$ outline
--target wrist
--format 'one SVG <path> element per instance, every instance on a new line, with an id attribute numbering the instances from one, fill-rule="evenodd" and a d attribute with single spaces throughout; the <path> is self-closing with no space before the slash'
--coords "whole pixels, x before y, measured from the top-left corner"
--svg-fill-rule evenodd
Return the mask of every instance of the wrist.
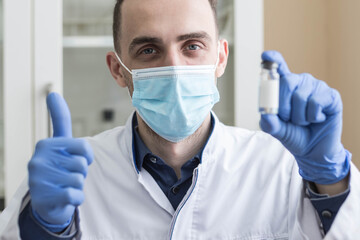
<path id="1" fill-rule="evenodd" d="M 73 216 L 65 223 L 60 225 L 54 224 L 49 223 L 42 219 L 40 215 L 31 207 L 31 213 L 35 220 L 45 228 L 51 232 L 56 233 L 60 233 L 62 232 L 69 226 L 72 221 Z"/>
<path id="2" fill-rule="evenodd" d="M 330 196 L 334 196 L 344 192 L 348 189 L 349 185 L 349 175 L 350 175 L 349 173 L 346 177 L 338 182 L 331 184 L 322 184 L 314 183 L 316 187 L 317 192 L 320 194 L 326 194 Z"/>
<path id="3" fill-rule="evenodd" d="M 340 182 L 347 177 L 350 171 L 350 164 L 352 156 L 350 152 L 343 148 L 337 155 L 331 158 L 325 157 L 322 161 L 318 159 L 305 159 L 302 157 L 295 157 L 297 161 L 299 168 L 299 173 L 302 177 L 306 181 L 315 183 L 321 185 L 331 185 L 336 184 Z"/>

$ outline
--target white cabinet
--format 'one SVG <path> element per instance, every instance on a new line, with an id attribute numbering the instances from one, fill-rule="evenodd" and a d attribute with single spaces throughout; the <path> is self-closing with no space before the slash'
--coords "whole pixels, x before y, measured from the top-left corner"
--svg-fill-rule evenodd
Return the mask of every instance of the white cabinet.
<path id="1" fill-rule="evenodd" d="M 45 0 L 35 0 L 31 1 L 25 0 L 3 0 L 4 5 L 4 58 L 3 92 L 4 126 L 4 182 L 6 203 L 10 200 L 22 180 L 26 178 L 27 172 L 26 165 L 32 154 L 36 142 L 40 139 L 48 136 L 48 115 L 45 100 L 47 87 L 50 83 L 56 91 L 62 92 L 62 0 L 49 1 Z"/>
<path id="2" fill-rule="evenodd" d="M 4 135 L 3 120 L 3 63 L 3 18 L 0 18 L 0 199 L 4 199 L 5 194 L 4 189 L 4 144 L 3 139 Z M 3 2 L 4 1 L 0 0 L 0 16 L 3 16 Z M 4 206 L 0 206 L 0 212 L 2 210 L 1 208 Z"/>

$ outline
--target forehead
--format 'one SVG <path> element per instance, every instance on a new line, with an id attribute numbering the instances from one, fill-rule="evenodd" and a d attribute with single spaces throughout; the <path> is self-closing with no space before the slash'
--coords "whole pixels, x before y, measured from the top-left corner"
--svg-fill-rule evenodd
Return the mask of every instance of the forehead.
<path id="1" fill-rule="evenodd" d="M 121 25 L 121 41 L 127 43 L 132 39 L 141 36 L 151 36 L 160 38 L 164 40 L 164 42 L 173 40 L 178 36 L 194 32 L 205 32 L 212 38 L 216 38 L 216 26 L 212 9 L 208 1 L 209 0 L 124 0 L 121 11 L 122 12 Z"/>

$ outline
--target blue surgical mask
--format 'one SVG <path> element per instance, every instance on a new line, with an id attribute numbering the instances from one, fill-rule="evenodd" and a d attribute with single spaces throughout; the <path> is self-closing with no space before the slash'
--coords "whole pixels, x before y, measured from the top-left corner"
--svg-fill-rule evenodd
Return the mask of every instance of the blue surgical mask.
<path id="1" fill-rule="evenodd" d="M 132 75 L 134 90 L 132 97 L 132 102 L 137 111 L 140 116 L 149 127 L 160 136 L 165 139 L 172 142 L 178 142 L 193 134 L 201 125 L 210 112 L 215 103 L 219 101 L 219 94 L 215 82 L 215 72 L 218 62 L 218 58 L 215 65 L 206 65 L 172 66 L 130 70 L 124 65 L 116 53 L 117 57 L 122 66 Z"/>

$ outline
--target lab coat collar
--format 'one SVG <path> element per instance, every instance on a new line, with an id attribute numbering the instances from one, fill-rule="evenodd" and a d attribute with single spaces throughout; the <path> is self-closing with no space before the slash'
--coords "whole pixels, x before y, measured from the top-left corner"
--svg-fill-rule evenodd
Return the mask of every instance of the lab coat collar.
<path id="1" fill-rule="evenodd" d="M 135 126 L 134 123 L 134 117 L 136 120 L 136 111 L 134 111 L 129 117 L 126 123 L 125 127 L 127 132 L 126 136 L 131 136 L 131 139 L 127 139 L 126 142 L 126 148 L 128 152 L 131 157 L 131 161 L 135 171 L 138 175 L 140 173 L 141 169 L 136 162 L 136 154 L 134 140 L 135 136 L 133 130 Z M 210 135 L 200 155 L 200 164 L 202 164 L 205 156 L 205 160 L 210 155 L 211 155 L 214 150 L 215 144 L 214 139 L 219 135 L 218 133 L 221 123 L 216 115 L 212 110 L 211 113 L 211 119 L 212 127 Z"/>
<path id="2" fill-rule="evenodd" d="M 132 123 L 133 145 L 135 159 L 135 163 L 138 170 L 141 171 L 144 160 L 146 155 L 149 154 L 153 154 L 147 147 L 142 140 L 137 130 L 138 128 L 138 124 L 135 112 L 133 115 L 132 122 Z M 201 164 L 202 159 L 201 159 L 203 151 L 213 131 L 215 122 L 213 115 L 211 113 L 211 125 L 210 134 L 207 140 L 202 149 L 200 149 L 198 153 L 192 158 L 194 159 L 199 159 Z"/>

